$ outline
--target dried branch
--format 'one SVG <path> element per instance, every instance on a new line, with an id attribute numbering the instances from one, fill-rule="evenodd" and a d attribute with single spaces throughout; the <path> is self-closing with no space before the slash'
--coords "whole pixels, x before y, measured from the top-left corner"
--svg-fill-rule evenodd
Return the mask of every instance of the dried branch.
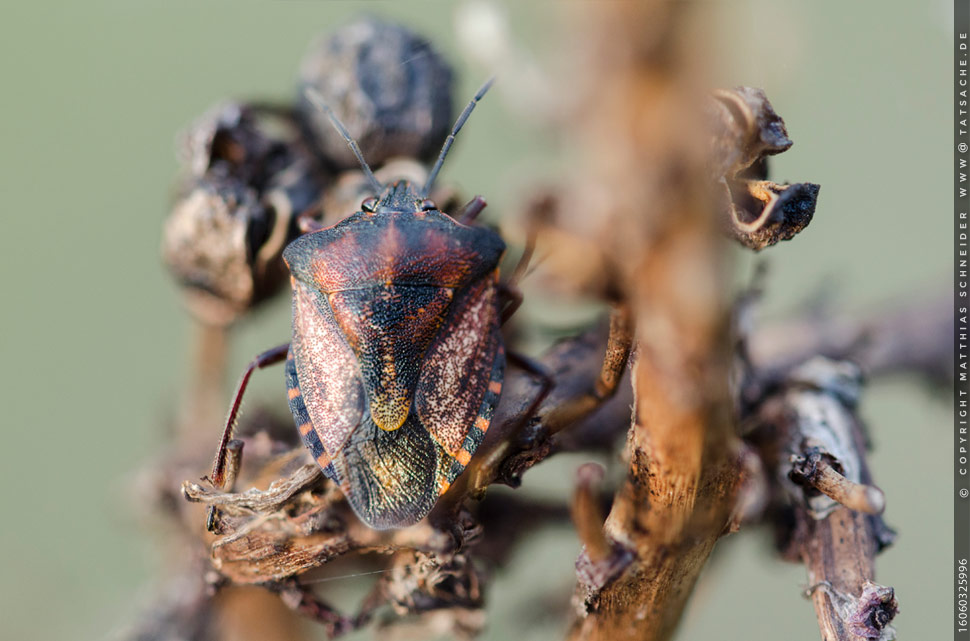
<path id="1" fill-rule="evenodd" d="M 702 130 L 696 91 L 683 80 L 695 78 L 685 67 L 685 53 L 698 43 L 683 43 L 672 35 L 686 15 L 682 6 L 664 3 L 613 4 L 608 12 L 579 11 L 586 41 L 591 43 L 584 81 L 585 109 L 579 117 L 584 126 L 582 179 L 559 188 L 559 198 L 541 209 L 540 229 L 553 229 L 555 248 L 548 264 L 586 294 L 628 301 L 636 320 L 635 411 L 624 454 L 628 468 L 602 529 L 606 545 L 593 533 L 599 522 L 578 526 L 587 545 L 577 564 L 576 617 L 569 637 L 573 639 L 665 639 L 671 636 L 698 575 L 714 544 L 731 523 L 743 459 L 740 441 L 734 436 L 727 374 L 731 360 L 722 254 L 705 188 L 707 154 L 695 132 Z M 596 513 L 579 507 L 589 502 L 579 490 L 576 513 L 595 520 Z M 594 259 L 578 264 L 568 258 L 580 251 Z"/>
<path id="2" fill-rule="evenodd" d="M 793 455 L 790 460 L 792 467 L 788 477 L 798 484 L 813 488 L 849 509 L 875 515 L 881 514 L 885 508 L 885 496 L 881 490 L 873 486 L 857 483 L 845 477 L 840 469 L 817 448 L 813 448 L 803 455 Z"/>
<path id="3" fill-rule="evenodd" d="M 819 311 L 778 323 L 761 327 L 750 333 L 748 349 L 752 361 L 765 380 L 778 380 L 793 368 L 816 354 L 837 360 L 850 360 L 858 364 L 867 378 L 904 372 L 919 373 L 932 382 L 942 384 L 953 379 L 952 344 L 953 336 L 952 298 L 948 293 L 931 296 L 914 294 L 890 305 L 878 305 L 873 312 L 858 316 Z"/>
<path id="4" fill-rule="evenodd" d="M 874 583 L 874 555 L 892 542 L 893 534 L 878 515 L 886 507 L 882 492 L 873 486 L 865 461 L 865 441 L 855 411 L 861 389 L 861 373 L 857 365 L 817 357 L 792 370 L 777 393 L 766 398 L 752 420 L 756 425 L 753 438 L 761 438 L 764 455 L 785 493 L 777 499 L 794 518 L 780 520 L 786 555 L 802 560 L 807 565 L 812 595 L 823 638 L 841 641 L 864 639 L 894 640 L 896 634 L 890 624 L 898 609 L 892 589 Z"/>

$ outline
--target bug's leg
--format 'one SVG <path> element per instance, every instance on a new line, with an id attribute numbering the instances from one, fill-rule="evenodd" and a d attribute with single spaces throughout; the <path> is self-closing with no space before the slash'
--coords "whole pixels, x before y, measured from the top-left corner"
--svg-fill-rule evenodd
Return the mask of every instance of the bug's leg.
<path id="1" fill-rule="evenodd" d="M 508 351 L 507 355 L 508 361 L 518 367 L 538 380 L 541 388 L 523 414 L 520 429 L 534 416 L 543 402 L 555 386 L 554 378 L 547 368 L 539 362 L 516 352 Z"/>
<path id="2" fill-rule="evenodd" d="M 623 306 L 612 309 L 606 353 L 599 374 L 588 390 L 551 406 L 541 414 L 541 436 L 547 438 L 586 416 L 614 395 L 623 375 L 632 345 L 632 324 L 628 309 Z M 485 456 L 472 477 L 471 484 L 472 495 L 481 495 L 497 473 L 500 465 L 511 453 L 512 443 L 518 441 L 518 446 L 527 446 L 522 437 L 529 435 L 526 428 L 539 412 L 554 386 L 554 379 L 542 365 L 515 353 L 508 353 L 509 360 L 542 381 L 542 387 L 536 397 L 530 404 L 511 433 L 515 437 L 499 444 Z"/>
<path id="3" fill-rule="evenodd" d="M 284 361 L 289 349 L 289 343 L 265 351 L 251 361 L 244 371 L 236 388 L 218 451 L 213 463 L 213 467 L 208 480 L 215 487 L 221 489 L 225 488 L 227 477 L 226 473 L 228 448 L 244 394 L 253 371 Z"/>
<path id="4" fill-rule="evenodd" d="M 470 225 L 484 209 L 488 204 L 482 196 L 476 195 L 459 211 L 455 218 L 460 223 L 466 225 Z"/>
<path id="5" fill-rule="evenodd" d="M 633 336 L 632 318 L 628 307 L 619 305 L 612 308 L 610 316 L 610 327 L 606 350 L 599 374 L 588 390 L 550 409 L 543 417 L 543 425 L 549 434 L 553 434 L 587 415 L 614 395 L 625 370 L 632 346 Z"/>
<path id="6" fill-rule="evenodd" d="M 523 294 L 513 282 L 506 282 L 498 284 L 500 296 L 504 299 L 501 314 L 501 324 L 504 325 L 518 309 L 521 305 L 523 301 Z"/>
<path id="7" fill-rule="evenodd" d="M 293 610 L 323 625 L 329 638 L 335 638 L 355 629 L 354 620 L 343 615 L 334 608 L 318 598 L 308 586 L 299 584 L 295 579 L 275 584 L 268 585 L 269 589 L 277 591 L 283 603 Z"/>
<path id="8" fill-rule="evenodd" d="M 506 299 L 502 311 L 501 320 L 502 324 L 506 323 L 523 302 L 523 295 L 517 284 L 524 275 L 533 255 L 536 242 L 536 235 L 534 229 L 529 232 L 524 250 L 511 275 L 507 281 L 499 283 L 500 295 Z"/>
<path id="9" fill-rule="evenodd" d="M 242 454 L 244 445 L 243 441 L 236 439 L 232 439 L 228 442 L 226 450 L 227 457 L 225 477 L 223 481 L 222 491 L 231 493 L 234 489 L 236 479 L 242 463 Z M 219 522 L 220 512 L 216 505 L 209 505 L 206 512 L 206 529 L 210 532 L 217 532 L 220 528 Z"/>
<path id="10" fill-rule="evenodd" d="M 321 211 L 320 205 L 316 204 L 297 214 L 297 226 L 301 233 L 310 233 L 324 229 L 325 225 L 320 222 L 316 217 Z"/>
<path id="11" fill-rule="evenodd" d="M 555 386 L 554 378 L 548 370 L 540 363 L 523 355 L 510 351 L 505 354 L 509 362 L 536 378 L 540 384 L 540 389 L 524 412 L 519 417 L 509 433 L 511 438 L 504 440 L 487 453 L 473 474 L 471 484 L 472 495 L 482 499 L 485 490 L 497 473 L 498 468 L 514 447 L 519 447 L 528 426 L 532 425 L 531 420 L 537 413 L 540 407 Z"/>
<path id="12" fill-rule="evenodd" d="M 527 232 L 526 242 L 522 253 L 510 277 L 506 282 L 506 286 L 516 290 L 519 281 L 524 277 L 529 266 L 535 250 L 537 239 L 537 232 L 536 228 L 533 224 Z"/>
<path id="13" fill-rule="evenodd" d="M 542 417 L 542 423 L 547 434 L 553 434 L 588 414 L 614 395 L 625 370 L 631 349 L 633 337 L 632 319 L 628 307 L 619 305 L 612 308 L 610 316 L 610 327 L 606 350 L 599 374 L 588 390 L 573 397 L 549 409 Z M 525 422 L 535 414 L 554 386 L 554 378 L 542 364 L 510 351 L 507 356 L 511 362 L 540 380 L 542 387 L 535 401 L 531 403 L 525 415 Z M 505 294 L 511 299 L 503 311 L 503 322 L 515 311 L 521 302 L 521 294 L 515 296 L 516 290 L 510 290 Z"/>

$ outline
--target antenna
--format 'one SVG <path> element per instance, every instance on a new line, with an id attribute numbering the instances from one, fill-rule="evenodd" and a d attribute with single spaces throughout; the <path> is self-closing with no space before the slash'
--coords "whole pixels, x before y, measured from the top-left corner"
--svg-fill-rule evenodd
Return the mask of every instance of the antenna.
<path id="1" fill-rule="evenodd" d="M 346 128 L 340 121 L 320 93 L 314 87 L 305 87 L 304 94 L 308 100 L 318 109 L 326 114 L 334 127 L 347 143 L 361 166 L 368 180 L 378 196 L 383 192 L 384 187 L 378 180 L 364 159 L 358 144 L 350 135 Z"/>
<path id="2" fill-rule="evenodd" d="M 495 78 L 493 76 L 486 81 L 467 105 L 458 118 L 451 132 L 446 139 L 441 150 L 437 160 L 430 173 L 422 192 L 422 198 L 427 198 L 433 184 L 453 143 L 456 136 L 469 117 L 475 107 L 489 89 L 493 83 Z"/>

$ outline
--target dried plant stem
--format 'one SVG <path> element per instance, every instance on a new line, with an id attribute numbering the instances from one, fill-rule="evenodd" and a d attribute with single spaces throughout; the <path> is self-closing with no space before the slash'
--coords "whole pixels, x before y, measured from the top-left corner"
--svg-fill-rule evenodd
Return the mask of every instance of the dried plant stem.
<path id="1" fill-rule="evenodd" d="M 580 557 L 575 620 L 569 635 L 571 640 L 663 640 L 671 637 L 699 574 L 716 541 L 729 526 L 741 473 L 741 444 L 734 434 L 728 372 L 731 359 L 722 248 L 711 203 L 704 196 L 705 171 L 692 133 L 692 92 L 680 82 L 685 75 L 682 43 L 663 35 L 687 18 L 683 7 L 659 3 L 626 4 L 596 21 L 590 31 L 608 42 L 624 41 L 623 33 L 638 34 L 642 45 L 630 52 L 613 51 L 609 61 L 598 61 L 596 81 L 610 97 L 601 99 L 592 87 L 591 116 L 599 126 L 589 172 L 592 180 L 612 185 L 619 181 L 640 187 L 609 202 L 615 228 L 604 234 L 613 245 L 606 252 L 632 259 L 617 270 L 628 278 L 619 289 L 629 296 L 635 319 L 634 415 L 625 450 L 628 474 L 616 493 L 603 530 L 615 551 L 604 561 L 595 562 L 586 550 Z M 617 176 L 618 165 L 629 169 Z"/>
<path id="2" fill-rule="evenodd" d="M 874 584 L 875 555 L 892 541 L 893 535 L 878 516 L 886 506 L 882 492 L 873 486 L 865 458 L 865 443 L 860 422 L 855 415 L 862 383 L 860 367 L 848 362 L 816 357 L 789 371 L 781 385 L 763 399 L 752 419 L 759 426 L 749 434 L 754 442 L 762 441 L 763 455 L 775 472 L 782 495 L 777 498 L 782 510 L 793 518 L 780 520 L 786 556 L 805 563 L 822 638 L 830 641 L 889 640 L 896 638 L 890 623 L 898 610 L 892 588 Z"/>
<path id="3" fill-rule="evenodd" d="M 653 301 L 652 312 L 641 311 L 646 327 L 678 328 L 660 335 L 640 334 L 635 372 L 635 419 L 627 445 L 628 477 L 618 491 L 604 529 L 607 537 L 633 553 L 633 560 L 619 577 L 610 577 L 601 584 L 580 585 L 580 616 L 570 638 L 576 639 L 665 639 L 671 636 L 701 568 L 728 522 L 740 473 L 740 457 L 732 433 L 721 314 L 717 302 L 685 301 L 694 294 L 678 291 L 667 278 L 667 261 L 684 259 L 683 252 L 693 253 L 692 261 L 711 264 L 711 247 L 688 240 L 693 234 L 704 235 L 704 226 L 690 226 L 679 239 L 658 250 L 646 266 L 643 281 L 651 288 L 645 299 Z M 676 312 L 690 310 L 690 319 Z"/>
<path id="4" fill-rule="evenodd" d="M 572 518 L 580 539 L 584 545 L 584 551 L 589 560 L 593 565 L 601 563 L 609 558 L 612 552 L 612 547 L 601 527 L 604 520 L 596 492 L 597 486 L 602 480 L 604 473 L 603 468 L 597 464 L 588 463 L 579 468 L 577 475 L 577 483 L 572 502 Z"/>
<path id="5" fill-rule="evenodd" d="M 186 389 L 179 422 L 179 438 L 191 443 L 201 446 L 211 437 L 198 426 L 216 424 L 221 421 L 225 411 L 224 385 L 228 358 L 228 327 L 195 321 L 193 329 L 194 337 L 192 371 L 190 375 L 190 382 Z"/>
<path id="6" fill-rule="evenodd" d="M 811 457 L 793 456 L 791 461 L 794 469 L 799 469 L 798 474 L 803 481 L 842 505 L 852 510 L 874 515 L 881 514 L 885 508 L 885 497 L 882 491 L 877 487 L 854 482 L 843 476 L 826 458 L 820 458 L 816 461 L 812 461 Z"/>
<path id="7" fill-rule="evenodd" d="M 922 374 L 932 381 L 943 382 L 952 379 L 952 297 L 947 291 L 928 296 L 914 293 L 899 298 L 905 303 L 881 306 L 876 312 L 863 315 L 836 314 L 819 312 L 763 327 L 752 333 L 750 343 L 751 358 L 766 379 L 779 379 L 793 367 L 816 355 L 837 359 L 847 359 L 856 362 L 868 377 L 904 372 Z"/>

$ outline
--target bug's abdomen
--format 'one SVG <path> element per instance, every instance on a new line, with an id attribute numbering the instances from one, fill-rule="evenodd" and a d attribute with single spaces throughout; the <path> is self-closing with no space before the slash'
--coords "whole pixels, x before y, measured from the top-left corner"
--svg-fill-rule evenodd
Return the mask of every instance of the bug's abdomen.
<path id="1" fill-rule="evenodd" d="M 450 466 L 447 455 L 412 413 L 398 430 L 388 431 L 380 429 L 368 415 L 334 459 L 333 464 L 343 490 L 356 514 L 366 523 L 376 529 L 400 528 L 414 524 L 429 512 L 438 498 L 436 479 L 439 475 L 439 466 L 446 464 Z"/>
<path id="2" fill-rule="evenodd" d="M 432 508 L 439 495 L 434 489 L 440 461 L 444 462 L 447 456 L 416 421 L 408 421 L 400 429 L 390 432 L 380 429 L 370 419 L 365 419 L 332 458 L 326 451 L 312 422 L 301 393 L 295 360 L 291 349 L 286 362 L 286 378 L 290 408 L 305 446 L 327 476 L 338 483 L 356 513 L 365 523 L 378 530 L 409 525 L 419 520 Z"/>

